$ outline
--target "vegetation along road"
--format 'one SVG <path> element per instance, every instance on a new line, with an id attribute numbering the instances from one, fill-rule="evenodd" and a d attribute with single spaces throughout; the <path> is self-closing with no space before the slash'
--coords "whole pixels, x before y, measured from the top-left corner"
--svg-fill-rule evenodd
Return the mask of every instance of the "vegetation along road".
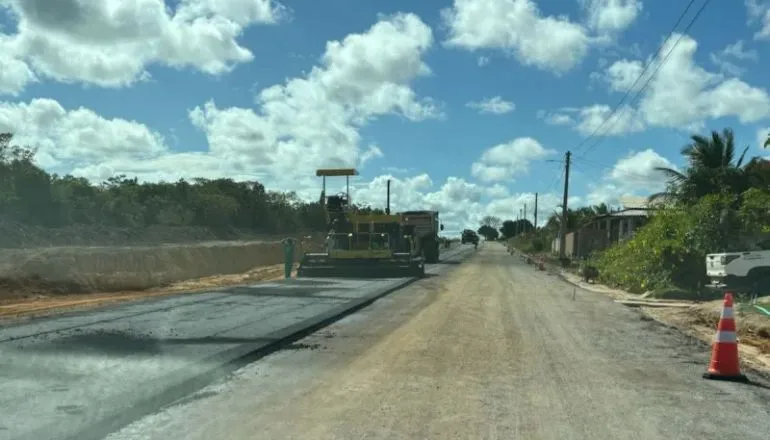
<path id="1" fill-rule="evenodd" d="M 708 347 L 593 292 L 578 290 L 574 299 L 572 286 L 507 254 L 502 246 L 487 242 L 473 257 L 444 275 L 422 280 L 301 341 L 304 350 L 281 351 L 238 371 L 229 381 L 210 387 L 184 401 L 137 422 L 110 436 L 109 440 L 130 439 L 372 438 L 391 439 L 435 438 L 616 439 L 766 439 L 770 428 L 770 392 L 756 374 L 748 373 L 753 385 L 704 380 L 700 377 L 708 362 Z"/>

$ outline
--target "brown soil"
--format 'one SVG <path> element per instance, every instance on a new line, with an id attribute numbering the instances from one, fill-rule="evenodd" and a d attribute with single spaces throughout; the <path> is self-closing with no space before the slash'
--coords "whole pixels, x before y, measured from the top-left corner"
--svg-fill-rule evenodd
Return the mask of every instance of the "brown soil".
<path id="1" fill-rule="evenodd" d="M 584 289 L 605 294 L 619 301 L 634 303 L 646 315 L 660 322 L 679 329 L 692 336 L 710 343 L 713 339 L 720 316 L 723 300 L 703 302 L 689 301 L 674 301 L 650 299 L 642 299 L 642 295 L 634 294 L 618 289 L 611 288 L 601 284 L 591 284 L 583 282 L 578 276 L 562 271 L 562 277 L 571 283 Z M 736 315 L 739 339 L 739 348 L 745 363 L 755 368 L 770 371 L 770 317 L 756 312 L 751 311 L 742 313 L 738 307 Z M 650 303 L 648 307 L 643 304 Z"/>
<path id="2" fill-rule="evenodd" d="M 675 327 L 691 335 L 706 342 L 711 342 L 714 337 L 722 306 L 722 301 L 712 301 L 694 305 L 687 309 L 641 307 L 644 314 L 656 320 Z M 741 312 L 739 308 L 735 318 L 738 327 L 739 347 L 744 363 L 758 369 L 770 371 L 770 317 L 752 312 Z"/>

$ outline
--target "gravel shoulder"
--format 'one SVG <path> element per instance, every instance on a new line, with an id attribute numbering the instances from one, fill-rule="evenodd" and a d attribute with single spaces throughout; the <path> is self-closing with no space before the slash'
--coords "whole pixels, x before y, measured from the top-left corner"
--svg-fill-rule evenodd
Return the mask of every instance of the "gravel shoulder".
<path id="1" fill-rule="evenodd" d="M 755 385 L 742 385 L 701 379 L 709 357 L 708 346 L 612 301 L 605 295 L 576 288 L 560 279 L 511 258 L 502 247 L 486 243 L 473 258 L 442 276 L 420 281 L 297 343 L 300 349 L 281 351 L 239 370 L 229 380 L 210 387 L 154 415 L 141 420 L 110 436 L 109 440 L 128 439 L 293 438 L 454 439 L 467 438 L 586 439 L 766 439 L 770 428 L 770 392 L 760 376 L 748 372 Z M 740 408 L 739 420 L 731 409 Z"/>
<path id="2" fill-rule="evenodd" d="M 599 284 L 584 283 L 577 275 L 562 272 L 561 276 L 570 283 L 581 288 L 606 295 L 622 303 L 638 308 L 642 314 L 661 323 L 678 329 L 688 335 L 707 343 L 713 340 L 723 304 L 723 300 L 701 302 L 680 300 L 664 300 L 644 299 L 640 296 Z M 770 317 L 755 311 L 748 305 L 737 304 L 736 318 L 739 340 L 739 349 L 744 365 L 770 375 Z M 759 298 L 767 308 L 770 297 Z"/>

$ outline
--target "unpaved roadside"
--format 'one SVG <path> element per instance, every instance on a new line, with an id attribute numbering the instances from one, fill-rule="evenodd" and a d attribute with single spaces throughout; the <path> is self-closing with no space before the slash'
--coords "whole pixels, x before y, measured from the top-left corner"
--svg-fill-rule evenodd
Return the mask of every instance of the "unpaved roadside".
<path id="1" fill-rule="evenodd" d="M 700 377 L 708 361 L 708 348 L 596 293 L 581 291 L 573 301 L 571 285 L 511 259 L 500 246 L 483 246 L 473 258 L 445 276 L 424 279 L 353 316 L 295 344 L 307 350 L 290 350 L 273 355 L 242 370 L 229 383 L 213 386 L 160 413 L 132 424 L 108 439 L 289 439 L 554 439 L 720 439 L 765 440 L 770 429 L 770 390 L 760 387 L 705 380 Z M 736 420 L 735 413 L 724 408 L 740 408 L 740 420 Z"/>
<path id="2" fill-rule="evenodd" d="M 618 301 L 631 303 L 647 316 L 666 325 L 676 328 L 691 336 L 708 343 L 713 340 L 723 304 L 723 300 L 701 302 L 678 300 L 674 301 L 641 299 L 639 295 L 634 294 L 600 284 L 585 283 L 576 275 L 561 271 L 560 276 L 570 283 L 583 289 L 604 294 Z M 739 307 L 736 316 L 739 340 L 739 348 L 744 364 L 753 368 L 770 373 L 770 317 L 756 312 L 745 312 Z M 649 302 L 650 306 L 642 305 Z"/>

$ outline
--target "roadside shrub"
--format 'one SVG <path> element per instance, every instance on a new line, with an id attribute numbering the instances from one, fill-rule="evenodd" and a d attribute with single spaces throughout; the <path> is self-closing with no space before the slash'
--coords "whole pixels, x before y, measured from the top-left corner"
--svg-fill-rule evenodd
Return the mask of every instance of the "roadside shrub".
<path id="1" fill-rule="evenodd" d="M 766 233 L 770 232 L 770 192 L 757 188 L 752 188 L 743 193 L 741 206 L 739 212 L 742 229 L 748 232 L 761 233 Z"/>
<path id="2" fill-rule="evenodd" d="M 532 231 L 522 234 L 520 234 L 515 237 L 508 239 L 509 246 L 516 248 L 525 253 L 541 253 L 547 250 L 553 238 L 550 232 L 542 229 L 537 231 Z"/>
<path id="3" fill-rule="evenodd" d="M 636 293 L 662 288 L 673 287 L 688 289 L 697 289 L 705 280 L 705 254 L 722 251 L 729 241 L 733 230 L 731 226 L 737 219 L 730 206 L 734 201 L 733 197 L 721 195 L 711 195 L 705 197 L 693 206 L 666 209 L 656 213 L 647 225 L 638 230 L 634 237 L 599 254 L 591 263 L 599 269 L 599 277 L 605 283 L 623 288 Z"/>

